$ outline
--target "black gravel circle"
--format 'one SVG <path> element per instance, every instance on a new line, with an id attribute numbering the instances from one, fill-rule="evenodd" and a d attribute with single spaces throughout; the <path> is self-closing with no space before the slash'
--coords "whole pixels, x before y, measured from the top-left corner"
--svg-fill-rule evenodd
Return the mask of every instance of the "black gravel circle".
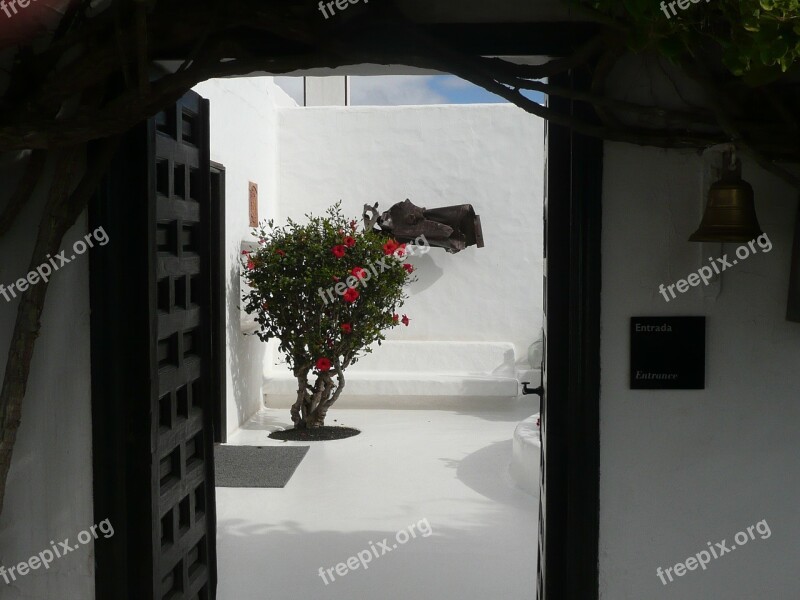
<path id="1" fill-rule="evenodd" d="M 336 426 L 323 426 L 323 427 L 312 429 L 291 429 L 272 432 L 268 437 L 272 439 L 287 441 L 325 441 L 343 439 L 351 437 L 360 434 L 360 430 L 348 427 Z"/>

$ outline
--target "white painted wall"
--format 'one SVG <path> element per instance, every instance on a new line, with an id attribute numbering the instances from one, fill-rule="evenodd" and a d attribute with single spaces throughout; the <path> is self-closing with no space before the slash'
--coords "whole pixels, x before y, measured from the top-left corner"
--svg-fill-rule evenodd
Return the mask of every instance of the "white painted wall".
<path id="1" fill-rule="evenodd" d="M 752 256 L 724 273 L 719 297 L 704 301 L 704 289 L 695 288 L 667 304 L 658 292 L 658 284 L 671 284 L 698 269 L 707 259 L 699 245 L 685 241 L 699 223 L 703 208 L 701 160 L 694 154 L 609 143 L 605 146 L 603 205 L 603 270 L 602 309 L 600 589 L 603 600 L 675 599 L 686 600 L 775 598 L 798 598 L 797 564 L 800 559 L 800 513 L 797 509 L 800 469 L 797 425 L 800 421 L 800 324 L 784 321 L 793 230 L 798 192 L 746 161 L 743 176 L 754 185 L 759 221 L 773 243 L 773 251 Z M 707 385 L 704 391 L 645 391 L 628 389 L 629 317 L 640 315 L 705 315 L 707 319 Z M 663 586 L 655 569 L 670 567 L 726 538 L 729 547 L 735 534 L 764 519 L 773 532 L 711 562 L 706 571 L 693 570 Z M 734 253 L 737 244 L 728 244 L 724 251 Z"/>
<path id="2" fill-rule="evenodd" d="M 288 216 L 299 220 L 307 213 L 322 214 L 326 208 L 341 199 L 344 212 L 360 220 L 364 204 L 379 202 L 381 211 L 409 197 L 417 205 L 433 208 L 470 202 L 481 216 L 486 248 L 472 247 L 452 256 L 437 248 L 425 255 L 408 259 L 416 265 L 418 282 L 409 285 L 409 299 L 402 310 L 411 317 L 411 326 L 390 331 L 387 339 L 410 340 L 513 342 L 519 357 L 526 357 L 528 346 L 537 338 L 541 327 L 542 268 L 543 122 L 511 105 L 493 105 L 390 107 L 331 107 L 284 111 L 280 112 L 280 178 L 278 220 L 283 223 Z"/>
<path id="3" fill-rule="evenodd" d="M 297 104 L 268 77 L 209 80 L 196 86 L 194 90 L 210 101 L 211 143 L 211 159 L 226 166 L 226 285 L 227 307 L 226 323 L 227 375 L 227 426 L 230 433 L 253 415 L 262 405 L 262 388 L 264 345 L 254 336 L 243 336 L 241 329 L 239 274 L 240 245 L 243 240 L 254 241 L 249 224 L 249 181 L 259 185 L 259 219 L 264 220 L 276 215 L 278 178 L 277 173 L 278 107 L 291 107 Z"/>
<path id="4" fill-rule="evenodd" d="M 90 361 L 89 330 L 89 254 L 84 254 L 55 273 L 50 285 L 42 319 L 41 335 L 37 341 L 17 439 L 7 484 L 5 503 L 0 521 L 0 565 L 11 568 L 50 547 L 50 541 L 71 538 L 73 546 L 79 533 L 94 524 L 92 492 Z M 49 570 L 35 570 L 8 585 L 0 578 L 0 597 L 4 600 L 38 600 L 53 598 L 78 598 L 90 600 L 94 597 L 94 546 L 90 543 L 51 564 Z M 44 196 L 39 190 L 19 218 L 11 232 L 0 238 L 0 283 L 7 285 L 26 275 Z M 4 370 L 19 300 L 8 302 L 0 296 L 0 364 Z M 0 168 L 1 207 L 13 189 L 18 177 L 19 166 L 4 163 Z M 68 248 L 88 231 L 85 213 L 67 234 L 62 247 Z M 99 246 L 91 252 L 103 252 Z"/>

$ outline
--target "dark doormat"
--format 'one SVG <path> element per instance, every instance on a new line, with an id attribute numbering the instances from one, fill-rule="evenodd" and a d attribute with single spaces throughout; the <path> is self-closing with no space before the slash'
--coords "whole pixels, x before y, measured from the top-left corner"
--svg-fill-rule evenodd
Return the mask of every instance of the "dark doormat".
<path id="1" fill-rule="evenodd" d="M 247 488 L 280 488 L 285 487 L 308 450 L 309 446 L 250 446 L 222 445 L 216 444 L 215 449 L 215 474 L 217 487 Z"/>

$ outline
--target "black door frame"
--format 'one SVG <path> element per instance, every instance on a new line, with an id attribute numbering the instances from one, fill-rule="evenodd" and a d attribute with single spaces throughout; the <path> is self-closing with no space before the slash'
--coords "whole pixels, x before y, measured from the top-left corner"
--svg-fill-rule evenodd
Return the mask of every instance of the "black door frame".
<path id="1" fill-rule="evenodd" d="M 599 596 L 599 562 L 600 394 L 601 224 L 603 152 L 602 140 L 579 135 L 564 127 L 547 123 L 546 254 L 546 381 L 541 420 L 542 440 L 538 591 L 538 600 L 596 600 Z M 591 121 L 595 116 L 588 106 L 574 101 L 552 98 L 548 106 L 560 113 Z M 552 80 L 559 86 L 585 90 L 590 86 L 588 72 L 572 72 Z"/>
<path id="2" fill-rule="evenodd" d="M 146 229 L 148 214 L 139 207 L 147 205 L 147 180 L 139 175 L 147 166 L 147 145 L 146 126 L 138 126 L 127 136 L 89 207 L 89 228 L 104 227 L 109 237 L 108 252 L 90 255 L 91 352 L 93 457 L 94 482 L 93 495 L 95 518 L 111 520 L 115 535 L 96 549 L 96 594 L 97 599 L 126 598 L 128 593 L 146 598 L 149 593 L 147 586 L 152 579 L 152 569 L 145 557 L 150 555 L 149 540 L 131 533 L 145 524 L 149 531 L 151 519 L 148 490 L 150 486 L 149 464 L 135 464 L 129 460 L 129 450 L 135 448 L 137 454 L 149 455 L 150 436 L 129 435 L 136 431 L 149 431 L 149 415 L 130 410 L 136 398 L 150 398 L 150 382 L 148 378 L 131 377 L 129 368 L 150 355 L 147 336 L 136 333 L 149 330 L 150 324 L 142 311 L 128 311 L 128 307 L 148 304 L 147 290 L 143 287 L 130 290 L 126 284 L 128 277 L 139 281 L 149 273 L 148 240 L 134 234 Z M 115 390 L 125 390 L 124 396 Z"/>
<path id="3" fill-rule="evenodd" d="M 546 394 L 542 404 L 542 484 L 540 540 L 539 600 L 597 600 L 599 593 L 598 558 L 599 526 L 599 436 L 601 233 L 602 142 L 547 124 L 547 161 L 548 203 L 546 227 L 547 278 L 545 300 L 547 308 Z M 119 319 L 120 312 L 97 300 L 102 296 L 118 300 L 122 306 L 137 299 L 123 296 L 121 283 L 128 273 L 147 268 L 146 255 L 138 241 L 121 230 L 117 231 L 111 241 L 124 247 L 124 267 L 114 264 L 111 251 L 93 255 L 91 292 L 93 317 L 92 322 L 93 422 L 95 474 L 108 483 L 107 488 L 95 489 L 95 511 L 98 521 L 110 517 L 115 527 L 114 546 L 97 547 L 97 567 L 109 576 L 97 581 L 97 598 L 123 598 L 113 591 L 133 591 L 138 579 L 150 582 L 152 574 L 146 572 L 146 549 L 135 547 L 135 541 L 120 524 L 143 509 L 128 497 L 126 485 L 141 467 L 120 462 L 120 453 L 131 423 L 110 404 L 98 400 L 104 387 L 124 380 L 125 364 L 110 364 L 108 356 L 141 356 L 133 331 L 149 324 Z M 465 52 L 509 56 L 560 56 L 571 52 L 595 32 L 590 25 L 571 23 L 536 24 L 448 25 L 430 28 L 432 34 L 452 42 Z M 103 190 L 133 201 L 136 197 L 138 182 L 127 180 L 125 175 L 114 170 Z M 89 213 L 93 228 L 119 216 L 124 204 L 94 204 Z M 585 104 L 553 98 L 549 106 L 563 113 L 593 118 L 591 110 Z M 116 164 L 139 161 L 147 152 L 133 143 L 124 147 Z M 558 85 L 586 89 L 588 82 L 584 73 L 572 73 L 558 79 Z M 224 435 L 224 407 L 214 430 L 219 441 Z M 117 268 L 115 277 L 98 281 L 97 272 L 111 273 Z M 224 268 L 217 275 L 220 293 L 224 288 Z M 131 383 L 130 394 L 136 393 L 137 382 Z M 224 304 L 224 292 L 214 295 Z M 134 442 L 149 444 L 149 439 Z"/>
<path id="4" fill-rule="evenodd" d="M 226 305 L 226 276 L 225 253 L 226 246 L 225 225 L 226 203 L 226 173 L 225 166 L 214 161 L 209 161 L 211 174 L 210 189 L 210 214 L 211 228 L 210 232 L 211 280 L 211 320 L 217 325 L 211 333 L 216 340 L 214 344 L 216 360 L 214 367 L 214 388 L 219 390 L 222 401 L 217 405 L 213 423 L 214 443 L 227 443 L 227 404 L 226 400 L 227 378 Z"/>

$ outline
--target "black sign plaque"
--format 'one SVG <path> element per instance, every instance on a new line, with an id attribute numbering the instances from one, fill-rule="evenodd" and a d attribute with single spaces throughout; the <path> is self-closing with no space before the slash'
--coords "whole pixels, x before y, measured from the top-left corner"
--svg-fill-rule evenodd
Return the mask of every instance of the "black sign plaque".
<path id="1" fill-rule="evenodd" d="M 705 316 L 691 317 L 631 317 L 630 389 L 705 389 Z"/>

